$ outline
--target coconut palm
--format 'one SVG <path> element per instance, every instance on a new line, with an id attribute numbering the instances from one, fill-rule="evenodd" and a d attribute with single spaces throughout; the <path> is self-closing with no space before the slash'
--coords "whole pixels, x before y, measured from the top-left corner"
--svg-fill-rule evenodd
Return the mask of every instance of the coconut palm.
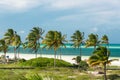
<path id="1" fill-rule="evenodd" d="M 0 51 L 3 51 L 4 53 L 5 58 L 6 57 L 6 53 L 8 50 L 8 46 L 3 38 L 2 40 L 1 38 L 0 43 Z"/>
<path id="2" fill-rule="evenodd" d="M 27 41 L 27 46 L 28 48 L 32 48 L 35 53 L 36 53 L 36 58 L 37 56 L 37 52 L 40 47 L 40 39 L 43 39 L 42 34 L 44 33 L 44 29 L 43 31 L 42 28 L 37 27 L 33 27 L 33 29 L 31 31 L 28 35 L 26 39 Z"/>
<path id="3" fill-rule="evenodd" d="M 62 35 L 61 31 L 60 33 L 59 31 L 59 39 L 61 46 L 62 47 L 66 48 L 66 44 L 65 46 L 64 42 L 69 42 L 65 39 L 66 37 L 66 35 Z M 61 51 L 61 47 L 60 50 L 60 60 L 61 58 L 61 53 L 62 55 Z"/>
<path id="4" fill-rule="evenodd" d="M 93 53 L 90 57 L 88 61 L 88 63 L 92 66 L 102 65 L 104 70 L 104 80 L 107 80 L 106 73 L 106 64 L 108 64 L 113 61 L 117 59 L 115 59 L 109 60 L 110 52 L 111 51 L 108 51 L 106 47 L 98 47 Z"/>
<path id="5" fill-rule="evenodd" d="M 94 46 L 94 51 L 96 48 L 96 46 L 98 46 L 100 42 L 98 39 L 98 35 L 96 34 L 90 33 L 92 34 L 88 35 L 88 39 L 86 41 L 86 47 L 93 46 Z"/>
<path id="6" fill-rule="evenodd" d="M 21 43 L 23 42 L 21 41 L 21 37 L 17 34 L 15 35 L 14 41 L 12 45 L 14 46 L 15 57 L 16 57 L 16 54 L 17 52 L 16 51 L 17 51 L 17 49 L 19 49 L 19 47 L 20 47 Z M 19 55 L 19 52 L 18 52 L 18 55 Z M 19 51 L 19 50 L 18 51 Z"/>
<path id="7" fill-rule="evenodd" d="M 103 35 L 101 39 L 101 43 L 104 44 L 108 45 L 109 47 L 109 40 L 107 35 Z"/>
<path id="8" fill-rule="evenodd" d="M 60 46 L 64 46 L 64 43 L 62 42 L 66 42 L 65 37 L 65 35 L 62 35 L 61 32 L 55 31 L 50 31 L 46 34 L 45 39 L 43 39 L 42 43 L 45 44 L 44 49 L 45 47 L 49 49 L 52 48 L 54 49 L 54 68 L 56 64 L 56 55 L 57 53 L 56 52 L 59 47 L 60 49 Z"/>
<path id="9" fill-rule="evenodd" d="M 8 30 L 4 35 L 5 37 L 4 38 L 6 43 L 9 45 L 14 47 L 14 57 L 16 60 L 16 50 L 20 44 L 21 42 L 20 37 L 17 33 L 17 32 L 12 29 L 8 29 Z"/>
<path id="10" fill-rule="evenodd" d="M 4 38 L 7 44 L 10 45 L 12 44 L 14 40 L 15 32 L 13 29 L 8 29 L 6 33 L 4 35 L 5 37 Z"/>
<path id="11" fill-rule="evenodd" d="M 71 35 L 72 40 L 71 41 L 73 42 L 73 46 L 76 48 L 80 49 L 80 58 L 82 54 L 81 49 L 81 45 L 83 42 L 84 36 L 84 32 L 80 32 L 78 29 L 75 33 L 73 33 L 72 37 Z"/>

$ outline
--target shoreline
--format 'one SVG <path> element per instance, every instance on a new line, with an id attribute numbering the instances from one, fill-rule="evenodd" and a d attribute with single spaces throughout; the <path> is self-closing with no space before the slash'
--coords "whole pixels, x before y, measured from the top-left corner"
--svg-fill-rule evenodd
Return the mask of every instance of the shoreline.
<path id="1" fill-rule="evenodd" d="M 72 64 L 76 63 L 74 62 L 76 61 L 71 59 L 76 58 L 76 56 L 74 55 L 61 55 L 61 59 L 71 63 Z M 17 55 L 17 57 L 20 56 L 18 57 L 22 59 L 23 58 L 27 60 L 34 58 L 35 58 L 35 54 L 27 54 L 19 53 L 21 54 Z M 111 57 L 108 59 L 118 59 L 119 61 L 115 61 L 111 62 L 111 64 L 109 65 L 114 66 L 120 66 L 120 59 L 119 57 Z M 41 57 L 54 58 L 54 55 L 52 55 L 42 54 L 41 56 L 39 53 L 37 57 Z M 10 57 L 8 58 L 12 58 L 10 59 L 14 58 L 14 54 L 8 53 L 5 55 Z M 89 57 L 90 56 L 82 56 L 82 60 L 87 60 Z M 60 55 L 58 55 L 57 54 L 56 59 L 60 59 Z M 0 56 L 4 54 L 0 53 Z"/>

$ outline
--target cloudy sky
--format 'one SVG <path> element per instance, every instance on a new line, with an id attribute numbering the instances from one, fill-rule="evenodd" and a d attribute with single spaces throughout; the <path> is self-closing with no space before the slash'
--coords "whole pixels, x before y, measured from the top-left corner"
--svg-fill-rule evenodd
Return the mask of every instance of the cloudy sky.
<path id="1" fill-rule="evenodd" d="M 107 34 L 111 43 L 120 43 L 120 36 L 119 38 L 120 32 L 120 0 L 0 0 L 0 38 L 2 38 L 4 34 L 7 30 L 9 28 L 11 28 L 18 32 L 21 36 L 23 41 L 29 32 L 33 27 L 38 26 L 45 30 L 46 32 L 44 35 L 50 30 L 56 30 L 60 31 L 64 34 L 67 34 L 67 39 L 70 39 L 70 37 L 75 31 L 76 30 L 80 30 L 81 32 L 85 32 L 85 38 L 87 39 L 88 34 L 93 33 L 98 34 L 100 39 L 102 35 Z"/>

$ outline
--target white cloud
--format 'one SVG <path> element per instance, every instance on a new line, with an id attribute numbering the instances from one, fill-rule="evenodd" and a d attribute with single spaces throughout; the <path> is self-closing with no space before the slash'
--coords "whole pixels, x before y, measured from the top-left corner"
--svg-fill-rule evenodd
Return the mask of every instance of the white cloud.
<path id="1" fill-rule="evenodd" d="M 81 16 L 77 14 L 73 14 L 71 15 L 61 16 L 56 19 L 57 21 L 61 21 L 70 20 L 74 20 L 79 17 Z"/>
<path id="2" fill-rule="evenodd" d="M 0 9 L 4 11 L 4 10 L 9 11 L 7 10 L 14 11 L 23 11 L 37 6 L 40 4 L 39 1 L 40 0 L 0 0 Z"/>
<path id="3" fill-rule="evenodd" d="M 18 33 L 23 34 L 26 32 L 22 30 L 23 31 L 19 31 Z"/>
<path id="4" fill-rule="evenodd" d="M 93 27 L 90 31 L 92 33 L 97 33 L 98 32 L 98 28 L 97 27 Z"/>
<path id="5" fill-rule="evenodd" d="M 54 9 L 67 9 L 71 8 L 78 7 L 80 3 L 80 0 L 75 0 L 77 1 L 71 0 L 67 1 L 69 0 L 54 0 L 54 2 L 50 3 L 50 5 L 49 6 Z"/>
<path id="6" fill-rule="evenodd" d="M 79 9 L 84 8 L 95 8 L 99 9 L 103 7 L 106 8 L 104 7 L 108 8 L 112 8 L 111 7 L 113 8 L 116 7 L 120 7 L 119 3 L 120 5 L 120 0 L 93 0 L 95 1 L 91 0 L 54 0 L 48 1 L 46 0 L 45 4 L 44 5 L 48 8 L 50 8 L 54 10 L 68 9 L 79 8 Z M 47 6 L 46 4 L 47 2 Z"/>
<path id="7" fill-rule="evenodd" d="M 0 0 L 0 9 L 5 10 L 11 10 L 15 11 L 13 10 L 21 11 L 33 8 L 41 5 L 41 7 L 44 7 L 48 10 L 58 10 L 71 9 L 75 8 L 80 9 L 80 12 L 82 8 L 85 9 L 90 9 L 90 10 L 94 8 L 99 10 L 100 9 L 104 7 L 105 9 L 105 7 L 107 8 L 111 8 L 111 7 L 113 8 L 120 7 L 120 0 L 93 0 L 95 1 L 91 0 Z"/>

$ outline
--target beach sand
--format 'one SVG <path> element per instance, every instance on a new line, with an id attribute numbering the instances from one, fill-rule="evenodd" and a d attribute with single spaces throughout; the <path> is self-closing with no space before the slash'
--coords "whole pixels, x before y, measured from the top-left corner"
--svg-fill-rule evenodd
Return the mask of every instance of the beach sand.
<path id="1" fill-rule="evenodd" d="M 63 55 L 62 54 L 61 59 L 66 61 L 72 63 L 72 64 L 75 63 L 75 60 L 71 60 L 77 56 L 69 55 L 70 56 L 66 55 Z M 27 60 L 34 58 L 35 58 L 35 54 L 21 54 L 20 52 L 19 57 L 19 58 L 23 58 Z M 109 65 L 116 66 L 120 66 L 120 58 L 118 57 L 110 57 L 110 59 L 118 59 L 118 61 L 114 61 L 110 63 L 112 64 Z M 54 55 L 46 55 L 42 54 L 42 57 L 53 58 L 54 58 Z M 14 58 L 14 54 L 12 53 L 8 53 L 5 55 L 10 57 L 8 58 Z M 82 56 L 82 60 L 87 60 L 89 57 L 90 56 Z M 58 59 L 60 59 L 60 56 L 59 55 L 55 57 Z M 4 54 L 0 53 L 0 56 Z M 38 57 L 40 57 L 40 54 L 38 54 Z M 17 54 L 17 56 L 18 56 L 18 55 Z"/>

